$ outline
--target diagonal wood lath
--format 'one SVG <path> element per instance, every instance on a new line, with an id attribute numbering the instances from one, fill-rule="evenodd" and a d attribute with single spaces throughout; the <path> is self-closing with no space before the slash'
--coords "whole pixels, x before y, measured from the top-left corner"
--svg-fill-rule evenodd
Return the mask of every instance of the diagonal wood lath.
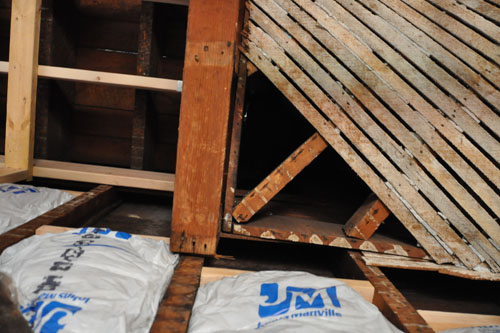
<path id="1" fill-rule="evenodd" d="M 500 195 L 500 27 L 494 10 L 489 14 L 473 9 L 470 1 L 438 0 L 252 0 L 247 2 L 249 20 L 245 26 L 242 50 L 249 60 L 270 79 L 405 226 L 437 263 L 452 263 L 472 269 L 483 263 L 493 272 L 500 272 Z"/>

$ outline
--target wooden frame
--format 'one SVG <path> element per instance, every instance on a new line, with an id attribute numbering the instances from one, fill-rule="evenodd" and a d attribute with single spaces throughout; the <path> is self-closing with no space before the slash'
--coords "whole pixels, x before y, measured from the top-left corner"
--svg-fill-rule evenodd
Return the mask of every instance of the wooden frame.
<path id="1" fill-rule="evenodd" d="M 0 61 L 0 73 L 9 73 L 9 78 L 7 110 L 6 149 L 5 157 L 0 160 L 4 165 L 0 167 L 0 182 L 15 182 L 25 180 L 30 180 L 32 176 L 142 188 L 165 191 L 173 191 L 174 174 L 85 165 L 81 164 L 41 160 L 33 161 L 37 77 L 78 82 L 94 83 L 157 91 L 182 91 L 182 81 L 152 77 L 85 70 L 70 68 L 38 65 L 38 51 L 40 23 L 41 0 L 34 1 L 14 0 L 12 6 L 12 18 L 10 57 L 9 62 Z M 186 4 L 184 0 L 179 4 Z"/>

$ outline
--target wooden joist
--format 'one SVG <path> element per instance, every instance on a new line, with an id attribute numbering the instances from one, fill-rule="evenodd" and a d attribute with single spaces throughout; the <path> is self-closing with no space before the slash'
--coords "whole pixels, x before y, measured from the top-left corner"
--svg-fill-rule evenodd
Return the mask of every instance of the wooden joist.
<path id="1" fill-rule="evenodd" d="M 373 302 L 386 317 L 400 329 L 406 332 L 434 332 L 428 324 L 406 299 L 401 293 L 383 273 L 378 267 L 366 266 L 362 260 L 360 254 L 356 252 L 350 252 L 349 255 L 359 269 L 375 288 L 375 292 Z"/>
<path id="2" fill-rule="evenodd" d="M 344 231 L 348 236 L 368 240 L 388 216 L 389 216 L 390 212 L 380 200 L 372 193 L 346 223 L 344 227 Z"/>
<path id="3" fill-rule="evenodd" d="M 500 227 L 495 220 L 500 214 L 500 170 L 498 166 L 500 147 L 498 137 L 500 122 L 496 107 L 500 96 L 495 75 L 489 77 L 488 67 L 498 70 L 497 65 L 480 54 L 477 61 L 472 61 L 471 51 L 448 32 L 434 25 L 431 32 L 466 51 L 453 52 L 402 19 L 406 14 L 415 16 L 419 24 L 424 20 L 398 0 L 391 0 L 387 6 L 373 0 L 348 1 L 272 0 L 253 0 L 248 2 L 250 21 L 245 30 L 244 51 L 249 58 L 296 106 L 418 240 L 426 239 L 425 249 L 439 264 L 449 260 L 448 254 L 455 256 L 471 270 L 485 260 L 493 272 L 500 272 L 500 253 L 491 242 L 500 243 Z M 346 151 L 353 149 L 369 163 L 360 171 L 361 162 L 353 160 L 353 154 Z M 484 70 L 473 71 L 459 59 L 463 56 L 474 66 Z M 335 134 L 347 139 L 343 145 L 332 142 Z M 427 233 L 420 233 L 415 225 L 423 226 Z M 397 4 L 400 16 L 390 10 Z M 380 188 L 379 181 L 384 181 L 387 188 Z M 388 200 L 391 192 L 397 199 Z M 303 96 L 314 104 L 302 100 Z M 374 173 L 366 172 L 369 167 Z"/>
<path id="4" fill-rule="evenodd" d="M 39 65 L 36 72 L 40 78 L 44 78 L 78 82 L 82 82 L 98 84 L 102 84 L 141 89 L 160 91 L 182 91 L 182 81 L 176 80 L 136 75 L 106 72 L 51 66 Z M 0 61 L 0 72 L 5 73 L 10 73 L 10 70 L 5 70 L 10 66 L 8 62 Z"/>
<path id="5" fill-rule="evenodd" d="M 308 139 L 258 185 L 242 199 L 240 203 L 233 209 L 233 217 L 239 222 L 246 222 L 264 206 L 296 176 L 320 154 L 328 145 L 326 141 L 316 132 Z"/>

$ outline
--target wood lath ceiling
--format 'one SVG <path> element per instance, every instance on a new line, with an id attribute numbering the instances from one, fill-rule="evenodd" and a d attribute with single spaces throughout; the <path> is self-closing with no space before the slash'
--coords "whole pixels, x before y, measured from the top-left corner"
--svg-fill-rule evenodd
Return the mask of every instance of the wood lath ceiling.
<path id="1" fill-rule="evenodd" d="M 266 75 L 341 156 L 411 233 L 438 264 L 451 263 L 471 269 L 500 273 L 500 190 L 500 3 L 495 1 L 453 0 L 252 0 L 247 2 L 249 18 L 244 30 L 242 51 L 254 65 Z"/>

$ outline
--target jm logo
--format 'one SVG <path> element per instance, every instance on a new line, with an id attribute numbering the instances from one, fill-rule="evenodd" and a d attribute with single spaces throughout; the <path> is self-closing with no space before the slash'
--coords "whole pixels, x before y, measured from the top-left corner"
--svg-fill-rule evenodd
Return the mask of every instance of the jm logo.
<path id="1" fill-rule="evenodd" d="M 0 186 L 0 192 L 7 193 L 19 194 L 28 193 L 39 193 L 39 191 L 37 189 L 29 187 L 25 187 L 25 188 L 12 185 L 3 185 L 5 186 Z"/>
<path id="2" fill-rule="evenodd" d="M 39 301 L 25 308 L 21 307 L 22 314 L 33 312 L 33 314 L 29 321 L 29 323 L 33 330 L 37 332 L 40 327 L 39 333 L 55 333 L 64 328 L 65 325 L 59 323 L 59 320 L 69 314 L 73 315 L 83 308 L 66 304 L 56 301 L 52 301 L 47 303 L 43 301 Z"/>
<path id="3" fill-rule="evenodd" d="M 266 296 L 267 298 L 264 305 L 259 305 L 259 315 L 261 318 L 266 317 L 285 314 L 291 309 L 293 311 L 303 309 L 321 309 L 327 306 L 341 307 L 340 303 L 338 299 L 335 286 L 322 289 L 294 287 L 290 286 L 286 288 L 286 292 L 285 299 L 279 299 L 278 285 L 277 283 L 261 284 L 261 296 Z"/>

